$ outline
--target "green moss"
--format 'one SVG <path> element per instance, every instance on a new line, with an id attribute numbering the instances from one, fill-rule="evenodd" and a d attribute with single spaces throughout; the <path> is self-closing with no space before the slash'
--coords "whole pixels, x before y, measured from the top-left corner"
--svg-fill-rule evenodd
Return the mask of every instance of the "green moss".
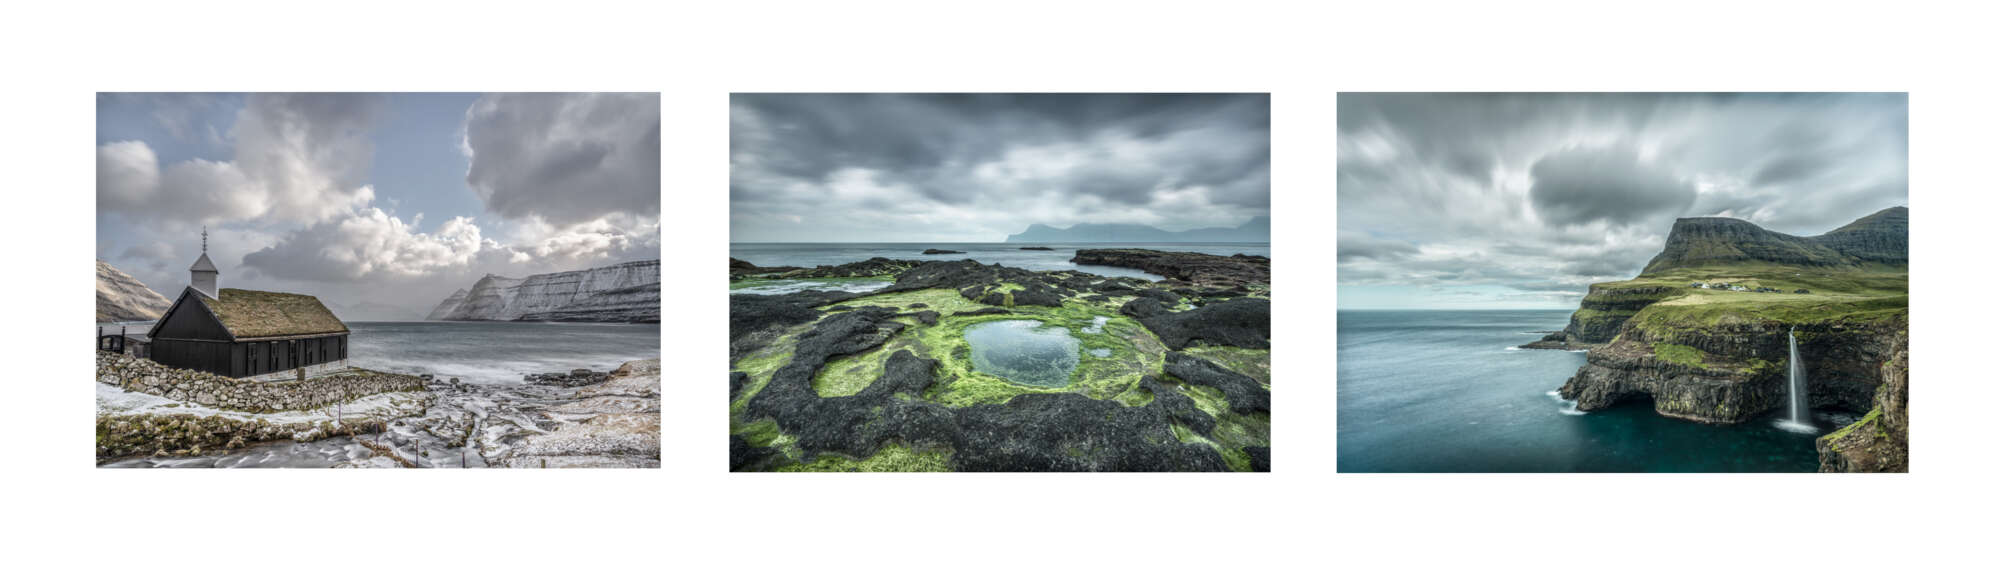
<path id="1" fill-rule="evenodd" d="M 1671 363 L 1699 368 L 1707 368 L 1706 360 L 1707 356 L 1705 352 L 1689 346 L 1657 342 L 1652 345 L 1655 356 L 1660 359 Z"/>
<path id="2" fill-rule="evenodd" d="M 1270 383 L 1270 351 L 1266 349 L 1249 349 L 1225 346 L 1198 346 L 1184 349 L 1183 353 L 1210 360 L 1230 370 L 1249 376 L 1268 387 Z"/>
<path id="3" fill-rule="evenodd" d="M 1872 409 L 1861 419 L 1855 422 L 1819 438 L 1819 442 L 1824 443 L 1830 450 L 1839 451 L 1839 442 L 1849 434 L 1862 427 L 1872 427 L 1876 430 L 1880 431 L 1878 424 L 1882 412 L 1880 406 Z"/>
<path id="4" fill-rule="evenodd" d="M 950 471 L 950 453 L 946 451 L 918 451 L 894 442 L 884 445 L 875 455 L 862 459 L 854 459 L 832 453 L 821 453 L 813 462 L 796 464 L 780 467 L 777 471 L 794 472 L 939 472 Z"/>
<path id="5" fill-rule="evenodd" d="M 732 433 L 743 437 L 752 447 L 768 447 L 773 445 L 783 434 L 774 420 L 764 419 L 742 427 Z"/>
<path id="6" fill-rule="evenodd" d="M 925 309 L 938 312 L 947 316 L 954 312 L 977 310 L 988 306 L 964 298 L 955 291 L 948 289 L 929 289 L 878 295 L 844 301 L 835 305 L 845 305 L 857 307 L 868 306 L 881 306 L 903 308 L 907 309 L 911 304 L 922 303 L 926 305 Z"/>
<path id="7" fill-rule="evenodd" d="M 905 334 L 899 334 L 894 338 L 873 350 L 861 354 L 837 358 L 827 363 L 812 379 L 812 385 L 817 394 L 823 397 L 847 396 L 857 394 L 882 375 L 887 358 L 897 351 L 915 347 L 915 339 Z"/>

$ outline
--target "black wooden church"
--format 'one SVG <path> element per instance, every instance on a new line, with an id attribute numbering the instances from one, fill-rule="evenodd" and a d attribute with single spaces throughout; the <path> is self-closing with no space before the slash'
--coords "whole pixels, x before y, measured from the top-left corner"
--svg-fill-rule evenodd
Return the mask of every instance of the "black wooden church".
<path id="1" fill-rule="evenodd" d="M 204 231 L 203 253 L 190 269 L 191 282 L 147 333 L 151 343 L 150 360 L 169 366 L 199 370 L 230 377 L 245 377 L 268 373 L 303 369 L 304 374 L 347 367 L 349 329 L 329 310 L 311 295 L 216 288 L 218 272 L 206 253 L 206 235 Z"/>

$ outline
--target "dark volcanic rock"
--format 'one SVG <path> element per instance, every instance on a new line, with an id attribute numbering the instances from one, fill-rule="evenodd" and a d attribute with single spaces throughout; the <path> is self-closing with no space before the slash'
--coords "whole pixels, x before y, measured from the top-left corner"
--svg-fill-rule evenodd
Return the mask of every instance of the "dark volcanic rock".
<path id="1" fill-rule="evenodd" d="M 893 275 L 909 269 L 922 262 L 914 260 L 900 260 L 876 257 L 867 260 L 837 265 L 825 265 L 807 269 L 801 269 L 777 275 L 782 278 L 866 277 Z"/>
<path id="2" fill-rule="evenodd" d="M 804 291 L 777 295 L 730 294 L 730 358 L 732 364 L 750 352 L 768 343 L 783 329 L 810 322 L 819 318 L 823 313 L 813 308 L 859 296 L 854 293 L 822 291 Z"/>
<path id="3" fill-rule="evenodd" d="M 1239 254 L 1227 257 L 1191 252 L 1168 252 L 1139 249 L 1079 249 L 1071 261 L 1078 264 L 1116 266 L 1137 269 L 1169 278 L 1204 286 L 1241 286 L 1253 284 L 1266 285 L 1270 283 L 1270 260 L 1266 257 Z"/>
<path id="4" fill-rule="evenodd" d="M 784 273 L 799 270 L 799 267 L 760 267 L 746 261 L 730 258 L 730 279 L 733 281 L 759 275 Z"/>
<path id="5" fill-rule="evenodd" d="M 959 409 L 952 462 L 959 471 L 1219 471 L 1227 469 L 1220 455 L 1210 446 L 1182 443 L 1173 436 L 1162 408 L 1124 406 L 1116 402 L 1090 399 L 1077 393 L 1022 394 L 1001 405 L 978 405 Z"/>
<path id="6" fill-rule="evenodd" d="M 1148 375 L 1141 379 L 1141 386 L 1155 396 L 1154 401 L 1147 406 L 1159 408 L 1164 415 L 1204 436 L 1212 436 L 1215 425 L 1215 419 L 1198 408 L 1192 398 L 1183 395 L 1172 386 Z"/>
<path id="7" fill-rule="evenodd" d="M 1164 304 L 1171 305 L 1179 303 L 1183 296 L 1178 294 L 1164 290 L 1149 288 L 1137 291 L 1137 294 L 1141 297 L 1154 299 Z"/>
<path id="8" fill-rule="evenodd" d="M 1021 247 L 1020 250 L 1035 251 L 1053 251 L 1053 248 L 1047 247 Z"/>
<path id="9" fill-rule="evenodd" d="M 1252 471 L 1257 472 L 1270 472 L 1270 447 L 1251 446 L 1243 449 L 1246 454 L 1251 457 Z"/>
<path id="10" fill-rule="evenodd" d="M 1140 322 L 1157 336 L 1171 349 L 1179 350 L 1196 343 L 1231 346 L 1254 349 L 1269 349 L 1270 325 L 1270 300 L 1258 298 L 1240 298 L 1211 304 L 1185 312 L 1159 314 L 1138 318 Z"/>
<path id="11" fill-rule="evenodd" d="M 955 254 L 962 254 L 966 252 L 962 251 L 937 249 L 925 249 L 921 254 L 928 255 Z"/>
<path id="12" fill-rule="evenodd" d="M 557 373 L 529 374 L 524 377 L 524 381 L 529 384 L 563 387 L 575 387 L 600 383 L 606 380 L 611 375 L 607 372 L 594 372 L 587 369 L 576 369 L 568 373 Z"/>
<path id="13" fill-rule="evenodd" d="M 1005 308 L 989 307 L 976 310 L 956 312 L 950 315 L 955 317 L 960 316 L 1002 315 L 1013 313 Z"/>
<path id="14" fill-rule="evenodd" d="M 1166 356 L 1165 373 L 1190 383 L 1213 387 L 1221 390 L 1228 401 L 1232 412 L 1245 414 L 1270 411 L 1270 392 L 1250 377 L 1231 371 L 1205 359 L 1177 352 L 1168 352 Z"/>
<path id="15" fill-rule="evenodd" d="M 811 380 L 830 358 L 863 352 L 878 346 L 902 328 L 886 308 L 866 307 L 826 318 L 800 337 L 792 362 L 780 368 L 762 390 L 750 399 L 746 418 L 772 418 L 809 458 L 825 452 L 863 459 L 877 453 L 885 442 L 895 441 L 919 449 L 951 448 L 953 468 L 963 471 L 1142 471 L 1227 469 L 1219 454 L 1206 445 L 1180 443 L 1169 429 L 1168 411 L 1190 423 L 1200 423 L 1191 402 L 1179 403 L 1171 393 L 1156 399 L 1157 406 L 1127 407 L 1113 401 L 1096 400 L 1077 394 L 1025 394 L 999 405 L 980 405 L 954 410 L 935 403 L 893 397 L 898 394 L 919 395 L 931 385 L 937 362 L 902 350 L 885 360 L 884 374 L 854 396 L 822 398 L 812 389 Z M 731 469 L 752 469 L 771 455 L 732 438 Z"/>
<path id="16" fill-rule="evenodd" d="M 898 314 L 898 317 L 913 317 L 918 321 L 926 325 L 936 325 L 941 316 L 937 311 L 924 310 L 922 311 Z"/>
<path id="17" fill-rule="evenodd" d="M 1128 301 L 1118 309 L 1120 314 L 1136 318 L 1146 318 L 1173 313 L 1157 299 L 1141 297 Z"/>

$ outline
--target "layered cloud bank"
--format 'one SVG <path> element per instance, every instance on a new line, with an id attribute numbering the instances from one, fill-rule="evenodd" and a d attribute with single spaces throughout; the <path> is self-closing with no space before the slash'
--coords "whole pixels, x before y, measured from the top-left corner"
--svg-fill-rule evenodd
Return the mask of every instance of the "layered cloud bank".
<path id="1" fill-rule="evenodd" d="M 149 284 L 172 287 L 186 283 L 184 269 L 199 251 L 196 232 L 206 226 L 213 235 L 209 254 L 241 286 L 325 293 L 337 302 L 425 306 L 482 273 L 526 274 L 659 256 L 659 108 L 656 94 L 519 94 L 468 96 L 445 94 L 253 94 L 245 96 L 110 94 L 99 99 L 98 181 L 100 257 L 120 261 Z M 437 147 L 440 155 L 378 167 L 378 146 L 384 143 Z M 459 178 L 437 183 L 411 178 Z"/>
<path id="2" fill-rule="evenodd" d="M 1675 216 L 1739 217 L 1787 233 L 1814 235 L 1881 208 L 1907 204 L 1907 97 L 1901 94 L 1342 94 L 1339 98 L 1339 271 L 1344 307 L 1559 307 L 1574 304 L 1590 282 L 1632 277 L 1661 246 Z"/>
<path id="3" fill-rule="evenodd" d="M 731 235 L 733 241 L 998 241 L 1033 224 L 1067 226 L 1083 223 L 1146 225 L 1174 231 L 1205 227 L 1232 227 L 1269 212 L 1269 101 L 1264 94 L 996 94 L 992 95 L 736 94 L 731 103 Z"/>

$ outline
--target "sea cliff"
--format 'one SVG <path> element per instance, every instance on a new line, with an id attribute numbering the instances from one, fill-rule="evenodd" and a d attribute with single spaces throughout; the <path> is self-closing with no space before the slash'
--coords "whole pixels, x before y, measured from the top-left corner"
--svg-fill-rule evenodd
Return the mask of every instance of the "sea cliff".
<path id="1" fill-rule="evenodd" d="M 1759 418 L 1788 405 L 1789 344 L 1795 335 L 1806 376 L 1808 406 L 1868 414 L 1863 420 L 1819 439 L 1823 471 L 1895 471 L 1907 469 L 1907 209 L 1884 210 L 1821 236 L 1801 237 L 1770 232 L 1742 220 L 1719 218 L 1677 220 L 1666 247 L 1635 280 L 1594 284 L 1565 328 L 1523 347 L 1588 349 L 1587 363 L 1562 385 L 1559 394 L 1583 411 L 1601 410 L 1626 402 L 1647 402 L 1660 415 L 1704 423 L 1730 424 Z"/>
<path id="2" fill-rule="evenodd" d="M 534 275 L 519 279 L 492 275 L 484 276 L 470 288 L 456 292 L 442 302 L 429 316 L 433 320 L 460 321 L 535 321 L 657 323 L 660 317 L 660 261 L 646 260 L 584 270 Z"/>
<path id="3" fill-rule="evenodd" d="M 97 266 L 97 303 L 96 322 L 147 321 L 158 319 L 172 302 L 134 278 L 99 259 Z"/>

